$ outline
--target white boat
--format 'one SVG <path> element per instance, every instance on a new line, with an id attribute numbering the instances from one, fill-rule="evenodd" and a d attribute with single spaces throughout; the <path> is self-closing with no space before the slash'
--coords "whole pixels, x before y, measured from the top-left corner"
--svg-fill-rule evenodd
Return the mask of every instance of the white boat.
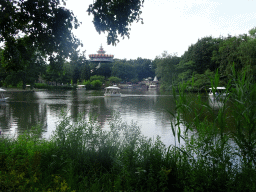
<path id="1" fill-rule="evenodd" d="M 120 97 L 121 96 L 120 89 L 120 88 L 115 85 L 107 87 L 106 86 L 104 96 L 115 97 Z"/>
<path id="2" fill-rule="evenodd" d="M 209 97 L 214 98 L 223 98 L 227 96 L 228 94 L 226 92 L 226 88 L 224 87 L 218 87 L 214 88 L 209 88 L 210 92 L 209 90 Z M 215 94 L 213 93 L 214 91 L 215 93 Z"/>
<path id="3" fill-rule="evenodd" d="M 0 102 L 6 102 L 7 101 L 9 97 L 5 97 L 4 94 L 4 92 L 7 91 L 1 88 L 0 89 Z"/>
<path id="4" fill-rule="evenodd" d="M 84 85 L 77 85 L 77 89 L 80 90 L 85 90 L 86 88 L 86 86 Z"/>
<path id="5" fill-rule="evenodd" d="M 157 89 L 157 86 L 153 84 L 149 85 L 149 89 L 148 87 L 149 90 L 153 90 Z"/>

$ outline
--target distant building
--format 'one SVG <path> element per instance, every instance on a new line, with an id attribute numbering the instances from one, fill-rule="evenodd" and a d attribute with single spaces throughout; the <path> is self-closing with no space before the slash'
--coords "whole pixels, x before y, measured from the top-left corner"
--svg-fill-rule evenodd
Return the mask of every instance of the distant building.
<path id="1" fill-rule="evenodd" d="M 89 57 L 91 62 L 101 63 L 102 61 L 102 63 L 105 62 L 113 62 L 113 59 L 114 55 L 109 55 L 104 53 L 106 52 L 103 50 L 102 44 L 98 52 L 98 54 L 90 54 Z"/>

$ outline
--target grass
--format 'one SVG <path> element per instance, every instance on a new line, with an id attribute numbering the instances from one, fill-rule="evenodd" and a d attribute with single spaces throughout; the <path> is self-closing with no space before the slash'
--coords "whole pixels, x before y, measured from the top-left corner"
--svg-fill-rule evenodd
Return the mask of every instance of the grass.
<path id="1" fill-rule="evenodd" d="M 228 87 L 229 95 L 229 100 L 232 104 L 232 110 L 224 103 L 217 111 L 205 102 L 200 94 L 196 97 L 189 96 L 185 88 L 191 84 L 183 84 L 179 89 L 178 93 L 173 92 L 176 103 L 176 113 L 170 114 L 177 119 L 172 125 L 173 133 L 179 142 L 183 139 L 186 143 L 181 147 L 178 143 L 172 146 L 165 146 L 158 136 L 156 140 L 144 137 L 141 133 L 139 126 L 132 122 L 130 124 L 123 122 L 118 115 L 114 115 L 110 125 L 110 131 L 103 131 L 97 122 L 92 117 L 87 121 L 81 117 L 77 122 L 73 122 L 67 116 L 59 123 L 53 136 L 48 140 L 40 138 L 41 130 L 39 126 L 30 131 L 20 135 L 16 139 L 8 138 L 0 138 L 0 191 L 256 191 L 256 177 L 255 162 L 256 152 L 255 148 L 256 140 L 255 128 L 256 124 L 256 87 L 246 75 L 242 74 L 234 79 Z M 216 75 L 212 86 L 218 86 L 218 75 Z M 185 132 L 180 131 L 180 126 L 186 126 Z"/>

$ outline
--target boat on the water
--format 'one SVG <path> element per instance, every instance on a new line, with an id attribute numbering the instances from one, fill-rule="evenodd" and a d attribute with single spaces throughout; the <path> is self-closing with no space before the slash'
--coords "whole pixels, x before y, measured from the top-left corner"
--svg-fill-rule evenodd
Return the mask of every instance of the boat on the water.
<path id="1" fill-rule="evenodd" d="M 223 98 L 227 96 L 228 94 L 226 92 L 226 88 L 224 87 L 217 87 L 215 88 L 209 88 L 210 92 L 209 90 L 209 97 L 212 98 L 217 98 L 217 99 L 219 98 Z"/>
<path id="2" fill-rule="evenodd" d="M 121 96 L 120 89 L 120 88 L 115 85 L 107 87 L 106 86 L 104 96 L 113 97 L 120 97 Z"/>
<path id="3" fill-rule="evenodd" d="M 148 87 L 149 90 L 153 90 L 157 89 L 157 86 L 153 84 L 149 85 L 149 89 Z"/>
<path id="4" fill-rule="evenodd" d="M 0 89 L 0 102 L 6 102 L 7 101 L 9 97 L 5 97 L 4 92 L 7 91 L 1 88 Z"/>
<path id="5" fill-rule="evenodd" d="M 77 85 L 77 89 L 80 90 L 86 90 L 86 86 L 84 85 Z"/>

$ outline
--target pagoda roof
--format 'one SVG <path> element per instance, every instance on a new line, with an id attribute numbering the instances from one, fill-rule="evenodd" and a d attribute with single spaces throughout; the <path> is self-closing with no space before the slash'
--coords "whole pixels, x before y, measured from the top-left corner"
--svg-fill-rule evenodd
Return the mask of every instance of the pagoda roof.
<path id="1" fill-rule="evenodd" d="M 101 46 L 97 52 L 99 53 L 97 54 L 90 54 L 89 57 L 91 60 L 92 61 L 101 61 L 112 62 L 113 60 L 114 55 L 105 54 L 105 52 L 102 46 L 101 44 Z"/>

